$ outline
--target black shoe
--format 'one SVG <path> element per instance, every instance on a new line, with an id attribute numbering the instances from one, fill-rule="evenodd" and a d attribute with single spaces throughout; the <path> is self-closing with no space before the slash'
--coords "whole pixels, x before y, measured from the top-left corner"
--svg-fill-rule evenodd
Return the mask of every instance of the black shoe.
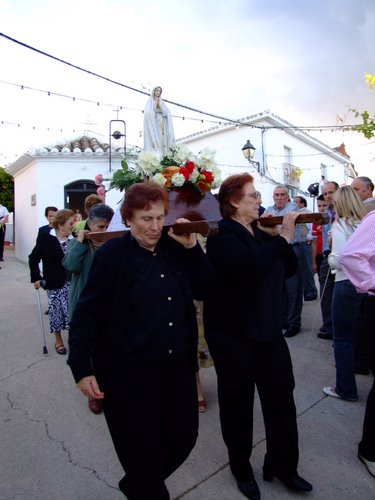
<path id="1" fill-rule="evenodd" d="M 300 332 L 300 328 L 294 327 L 289 327 L 284 334 L 284 337 L 288 338 L 293 337 L 299 333 Z"/>
<path id="2" fill-rule="evenodd" d="M 317 337 L 321 339 L 329 340 L 333 340 L 333 336 L 332 334 L 327 332 L 328 333 L 321 333 L 321 332 L 317 334 Z"/>
<path id="3" fill-rule="evenodd" d="M 369 369 L 363 368 L 355 368 L 354 373 L 355 371 L 355 374 L 365 375 L 369 375 L 370 373 Z"/>
<path id="4" fill-rule="evenodd" d="M 252 480 L 246 481 L 241 481 L 237 479 L 236 479 L 239 490 L 248 498 L 251 500 L 259 500 L 261 497 L 259 488 L 254 478 L 250 479 Z"/>
<path id="5" fill-rule="evenodd" d="M 304 301 L 313 301 L 317 299 L 317 295 L 313 296 L 308 296 L 304 298 Z"/>
<path id="6" fill-rule="evenodd" d="M 299 492 L 310 492 L 313 488 L 311 484 L 301 477 L 296 473 L 292 476 L 287 478 L 269 473 L 270 472 L 263 472 L 263 477 L 264 481 L 272 481 L 273 477 L 277 477 L 288 489 Z"/>

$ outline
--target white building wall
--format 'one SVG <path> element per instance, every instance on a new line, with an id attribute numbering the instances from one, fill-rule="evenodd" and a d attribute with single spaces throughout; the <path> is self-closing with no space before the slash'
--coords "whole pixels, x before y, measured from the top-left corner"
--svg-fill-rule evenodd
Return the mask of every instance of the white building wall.
<path id="1" fill-rule="evenodd" d="M 287 161 L 284 156 L 284 146 L 290 148 L 292 155 L 290 163 L 303 170 L 300 180 L 299 194 L 307 198 L 309 209 L 314 210 L 313 200 L 308 193 L 307 189 L 310 184 L 321 181 L 321 164 L 327 165 L 328 178 L 325 180 L 334 180 L 340 185 L 345 183 L 345 160 L 341 155 L 329 154 L 330 149 L 326 147 L 318 147 L 308 142 L 304 133 L 299 132 L 295 133 L 280 129 L 268 128 L 263 134 L 261 128 L 256 128 L 244 126 L 238 128 L 234 126 L 220 131 L 210 131 L 200 136 L 190 138 L 183 141 L 195 154 L 206 147 L 216 150 L 216 160 L 222 171 L 223 180 L 230 175 L 236 174 L 247 171 L 253 176 L 256 189 L 262 192 L 263 206 L 273 205 L 272 193 L 276 184 L 284 185 L 284 168 L 283 164 Z M 249 164 L 243 155 L 242 148 L 249 139 L 256 149 L 253 159 L 265 167 L 265 176 L 259 175 L 255 167 Z M 269 127 L 270 123 L 266 120 L 260 120 L 255 125 Z"/>
<path id="2" fill-rule="evenodd" d="M 50 154 L 31 157 L 26 168 L 15 174 L 15 224 L 14 228 L 15 236 L 15 256 L 23 261 L 27 261 L 29 255 L 35 244 L 38 228 L 47 223 L 44 214 L 45 206 L 55 206 L 59 209 L 64 208 L 64 187 L 69 184 L 83 179 L 93 181 L 96 175 L 100 173 L 106 178 L 111 178 L 114 171 L 119 169 L 122 155 L 112 155 L 112 172 L 109 172 L 109 163 L 108 154 L 102 154 L 101 156 L 69 153 L 65 155 L 59 153 L 54 156 Z M 106 203 L 115 210 L 124 195 L 118 191 L 114 189 L 107 193 Z M 34 194 L 36 199 L 36 205 L 31 206 L 31 198 Z M 105 186 L 109 187 L 109 182 L 104 182 Z"/>
<path id="3" fill-rule="evenodd" d="M 14 184 L 15 186 L 15 205 L 13 223 L 15 252 L 16 257 L 24 261 L 27 260 L 27 257 L 35 243 L 36 233 L 34 229 L 38 223 L 37 205 L 33 206 L 31 200 L 31 195 L 37 192 L 37 164 L 33 160 L 30 167 L 19 176 Z"/>

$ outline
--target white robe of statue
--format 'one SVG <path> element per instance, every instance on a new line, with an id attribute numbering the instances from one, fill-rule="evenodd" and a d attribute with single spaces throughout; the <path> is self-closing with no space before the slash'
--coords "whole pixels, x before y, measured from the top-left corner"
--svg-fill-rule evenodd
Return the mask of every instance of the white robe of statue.
<path id="1" fill-rule="evenodd" d="M 106 231 L 108 232 L 119 231 L 125 231 L 130 229 L 129 227 L 125 226 L 125 225 L 122 221 L 121 212 L 120 214 L 121 203 L 116 209 L 108 227 Z"/>
<path id="2" fill-rule="evenodd" d="M 152 89 L 151 95 L 145 105 L 144 116 L 144 150 L 154 154 L 161 159 L 170 154 L 170 148 L 175 145 L 175 141 L 174 132 L 171 114 L 164 102 L 160 97 L 162 92 L 161 86 L 157 86 Z"/>

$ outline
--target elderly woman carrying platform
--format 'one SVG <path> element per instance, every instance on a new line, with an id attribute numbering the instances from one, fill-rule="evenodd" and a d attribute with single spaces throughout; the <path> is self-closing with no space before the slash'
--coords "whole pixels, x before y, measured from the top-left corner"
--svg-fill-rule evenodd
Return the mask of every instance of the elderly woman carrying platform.
<path id="1" fill-rule="evenodd" d="M 285 214 L 281 228 L 263 228 L 257 224 L 259 201 L 251 174 L 232 175 L 222 183 L 218 197 L 222 219 L 219 223 L 219 234 L 207 238 L 207 254 L 218 276 L 214 294 L 205 302 L 204 315 L 205 334 L 218 377 L 218 392 L 222 433 L 228 451 L 230 467 L 241 492 L 249 499 L 260 499 L 260 493 L 250 462 L 253 443 L 253 415 L 254 393 L 256 386 L 260 398 L 265 426 L 267 448 L 263 468 L 263 479 L 270 482 L 275 476 L 291 490 L 305 492 L 312 490 L 312 486 L 297 473 L 299 451 L 295 404 L 293 396 L 294 382 L 293 370 L 289 350 L 282 333 L 282 311 L 284 280 L 296 273 L 297 261 L 290 244 L 294 234 L 297 211 Z"/>
<path id="2" fill-rule="evenodd" d="M 213 272 L 209 262 L 193 234 L 175 235 L 172 228 L 167 231 L 163 229 L 168 206 L 167 191 L 153 183 L 137 183 L 127 190 L 121 210 L 123 220 L 131 228 L 124 236 L 109 240 L 95 254 L 89 277 L 73 315 L 69 342 L 70 348 L 69 363 L 78 386 L 86 396 L 103 400 L 103 409 L 118 457 L 126 474 L 119 483 L 120 490 L 129 498 L 135 500 L 166 500 L 170 497 L 164 481 L 185 461 L 195 444 L 198 430 L 198 409 L 195 376 L 197 361 L 197 330 L 196 315 L 193 298 L 203 300 L 213 284 Z"/>

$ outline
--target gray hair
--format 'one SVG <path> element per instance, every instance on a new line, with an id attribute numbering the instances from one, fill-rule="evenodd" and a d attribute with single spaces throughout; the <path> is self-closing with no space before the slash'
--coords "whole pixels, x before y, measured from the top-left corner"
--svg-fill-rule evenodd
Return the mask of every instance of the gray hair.
<path id="1" fill-rule="evenodd" d="M 374 185 L 370 178 L 366 176 L 358 176 L 360 177 L 356 177 L 364 183 L 366 188 L 369 187 L 370 187 L 372 193 L 374 190 Z"/>
<path id="2" fill-rule="evenodd" d="M 274 193 L 276 189 L 284 189 L 286 194 L 289 195 L 288 189 L 283 185 L 276 185 L 274 189 Z"/>
<path id="3" fill-rule="evenodd" d="M 113 216 L 114 212 L 112 208 L 107 205 L 103 204 L 97 204 L 92 206 L 89 212 L 88 216 L 88 220 L 90 223 L 94 223 L 98 221 L 99 220 L 103 220 L 109 223 L 111 220 Z"/>

